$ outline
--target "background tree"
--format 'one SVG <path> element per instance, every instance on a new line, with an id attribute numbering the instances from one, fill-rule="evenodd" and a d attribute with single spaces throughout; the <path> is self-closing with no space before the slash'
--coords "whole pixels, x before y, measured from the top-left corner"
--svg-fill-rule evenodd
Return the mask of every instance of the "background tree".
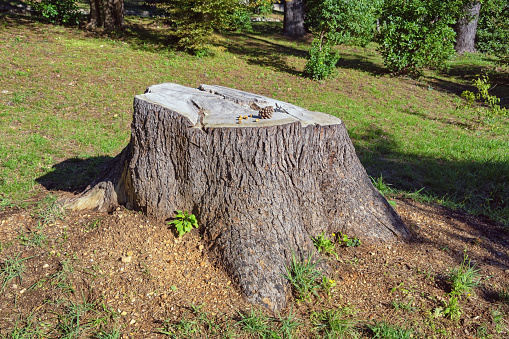
<path id="1" fill-rule="evenodd" d="M 172 34 L 176 41 L 177 47 L 184 50 L 200 55 L 207 54 L 209 41 L 211 35 L 214 30 L 233 29 L 245 27 L 250 21 L 250 17 L 248 14 L 247 6 L 242 4 L 237 0 L 163 0 L 157 4 L 157 8 L 163 10 L 166 14 L 172 30 Z"/>
<path id="2" fill-rule="evenodd" d="M 284 13 L 284 20 L 283 33 L 284 35 L 296 38 L 304 36 L 307 32 L 305 27 L 306 9 L 306 5 L 304 0 L 285 0 Z"/>
<path id="3" fill-rule="evenodd" d="M 420 74 L 425 67 L 443 68 L 455 53 L 454 47 L 456 34 L 452 27 L 456 24 L 462 1 L 422 0 L 386 0 L 383 5 L 381 19 L 380 34 L 378 40 L 380 45 L 379 50 L 384 60 L 384 64 L 393 72 L 415 74 Z"/>
<path id="4" fill-rule="evenodd" d="M 469 0 L 464 6 L 459 19 L 455 26 L 455 30 L 457 34 L 456 40 L 455 47 L 456 52 L 461 55 L 466 52 L 471 53 L 476 52 L 475 45 L 475 40 L 479 16 L 480 11 L 481 7 L 481 2 L 476 0 L 472 1 Z"/>
<path id="5" fill-rule="evenodd" d="M 334 45 L 347 44 L 364 46 L 372 40 L 374 35 L 377 16 L 381 5 L 381 0 L 376 0 L 372 1 L 368 0 L 348 1 L 350 0 L 308 0 L 307 4 L 308 16 L 306 22 L 311 31 L 315 35 L 307 62 L 304 73 L 317 80 L 327 77 L 335 70 L 335 66 L 339 58 L 339 54 L 333 50 Z"/>
<path id="6" fill-rule="evenodd" d="M 509 65 L 509 4 L 507 0 L 491 0 L 484 2 L 480 12 L 477 34 L 477 50 L 483 53 L 487 53 L 498 56 L 500 61 Z"/>
<path id="7" fill-rule="evenodd" d="M 89 21 L 86 28 L 92 28 L 103 27 L 107 30 L 123 29 L 125 24 L 124 21 L 124 0 L 90 0 L 90 12 Z"/>

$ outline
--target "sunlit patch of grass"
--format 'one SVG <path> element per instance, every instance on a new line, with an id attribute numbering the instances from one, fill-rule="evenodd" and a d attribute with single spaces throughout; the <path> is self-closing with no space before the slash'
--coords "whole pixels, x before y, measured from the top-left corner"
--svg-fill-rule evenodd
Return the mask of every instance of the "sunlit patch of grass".
<path id="1" fill-rule="evenodd" d="M 128 18 L 126 32 L 100 36 L 68 28 L 28 22 L 2 17 L 0 21 L 0 64 L 7 65 L 0 76 L 1 89 L 9 92 L 0 95 L 0 132 L 3 136 L 0 148 L 0 196 L 16 204 L 38 193 L 42 189 L 36 179 L 55 170 L 51 167 L 66 159 L 78 157 L 84 159 L 117 155 L 129 140 L 133 96 L 142 93 L 150 85 L 172 81 L 192 88 L 204 83 L 221 85 L 269 96 L 307 108 L 337 116 L 345 122 L 360 159 L 371 178 L 382 178 L 394 191 L 473 213 L 486 215 L 509 224 L 508 144 L 509 119 L 501 119 L 493 126 L 473 128 L 468 113 L 461 108 L 460 89 L 469 89 L 471 77 L 494 65 L 491 59 L 478 55 L 469 55 L 455 60 L 447 74 L 429 71 L 419 80 L 390 76 L 386 71 L 373 43 L 364 48 L 343 46 L 338 49 L 341 54 L 337 78 L 318 82 L 301 77 L 310 41 L 294 41 L 280 37 L 281 23 L 255 23 L 253 33 L 229 33 L 217 35 L 213 57 L 197 58 L 173 50 L 168 46 L 165 25 L 149 25 L 148 19 Z M 494 91 L 507 90 L 502 80 L 508 72 L 501 70 L 493 80 L 500 79 Z"/>

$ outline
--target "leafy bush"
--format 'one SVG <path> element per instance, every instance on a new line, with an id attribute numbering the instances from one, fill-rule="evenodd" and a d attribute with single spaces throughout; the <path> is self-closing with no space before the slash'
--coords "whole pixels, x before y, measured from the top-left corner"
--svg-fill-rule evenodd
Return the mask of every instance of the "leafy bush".
<path id="1" fill-rule="evenodd" d="M 78 8 L 74 0 L 43 0 L 39 1 L 35 0 L 29 0 L 29 3 L 35 12 L 43 17 L 53 24 L 63 24 L 76 25 L 79 23 L 80 15 Z"/>
<path id="2" fill-rule="evenodd" d="M 273 7 L 274 1 L 270 0 L 255 0 L 249 2 L 249 6 L 252 8 L 254 13 L 256 14 L 267 15 L 272 13 L 273 11 Z"/>
<path id="3" fill-rule="evenodd" d="M 445 68 L 448 62 L 455 54 L 454 46 L 455 38 L 455 33 L 452 26 L 456 21 L 460 3 L 456 1 L 429 0 L 385 0 L 382 9 L 380 32 L 378 40 L 380 45 L 379 50 L 384 60 L 384 64 L 392 72 L 415 75 L 420 75 L 423 68 L 429 67 L 436 68 Z"/>
<path id="4" fill-rule="evenodd" d="M 172 36 L 175 38 L 177 47 L 200 56 L 208 54 L 210 42 L 210 37 L 214 30 L 234 30 L 249 25 L 248 20 L 247 8 L 236 0 L 163 0 L 157 4 L 157 8 L 165 12 L 172 29 Z"/>
<path id="5" fill-rule="evenodd" d="M 503 64 L 504 63 L 509 64 L 509 3 L 505 0 L 492 0 L 488 1 L 484 1 L 480 13 L 477 32 L 477 42 L 476 47 L 480 52 L 487 53 L 498 56 Z"/>
<path id="6" fill-rule="evenodd" d="M 317 81 L 332 75 L 340 55 L 332 49 L 336 45 L 342 44 L 359 45 L 364 46 L 372 40 L 375 31 L 376 13 L 379 2 L 378 0 L 373 1 L 363 0 L 356 1 L 340 0 L 310 0 L 305 4 L 308 12 L 306 22 L 311 32 L 315 35 L 305 68 L 304 73 Z"/>
<path id="7" fill-rule="evenodd" d="M 330 76 L 335 72 L 335 68 L 336 64 L 340 57 L 338 53 L 334 51 L 330 43 L 326 44 L 322 44 L 320 41 L 315 39 L 312 43 L 307 62 L 304 69 L 304 74 L 310 77 L 315 80 L 321 80 L 326 78 Z"/>

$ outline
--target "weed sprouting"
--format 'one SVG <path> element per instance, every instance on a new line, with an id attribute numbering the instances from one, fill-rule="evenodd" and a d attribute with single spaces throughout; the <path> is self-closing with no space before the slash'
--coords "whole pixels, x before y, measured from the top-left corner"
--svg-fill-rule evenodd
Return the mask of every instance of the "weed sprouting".
<path id="1" fill-rule="evenodd" d="M 360 240 L 356 237 L 349 237 L 348 235 L 344 234 L 341 232 L 339 232 L 338 237 L 338 244 L 342 246 L 351 247 L 356 247 L 361 245 L 362 244 Z"/>
<path id="2" fill-rule="evenodd" d="M 96 334 L 94 338 L 97 339 L 120 339 L 122 334 L 119 328 L 115 327 L 114 328 L 108 331 L 101 331 Z"/>
<path id="3" fill-rule="evenodd" d="M 358 338 L 358 332 L 355 327 L 356 322 L 353 319 L 344 317 L 343 313 L 339 310 L 323 310 L 319 312 L 313 312 L 310 316 L 314 331 L 323 338 Z"/>
<path id="4" fill-rule="evenodd" d="M 7 257 L 3 263 L 0 268 L 0 275 L 3 281 L 1 286 L 0 292 L 2 292 L 7 284 L 12 280 L 17 277 L 21 284 L 22 280 L 22 275 L 25 271 L 25 264 L 22 262 L 30 258 L 25 258 L 21 259 L 19 258 L 22 253 L 18 253 L 15 257 Z"/>
<path id="5" fill-rule="evenodd" d="M 414 332 L 410 329 L 400 327 L 393 325 L 391 325 L 384 321 L 380 322 L 376 322 L 372 325 L 368 325 L 369 329 L 373 332 L 373 338 L 388 339 L 409 339 L 414 337 Z"/>
<path id="6" fill-rule="evenodd" d="M 470 294 L 471 290 L 479 285 L 481 277 L 479 273 L 480 270 L 475 268 L 475 264 L 473 266 L 465 251 L 462 264 L 457 268 L 452 270 L 449 279 L 451 283 L 451 295 L 454 295 L 460 297 L 465 293 Z"/>
<path id="7" fill-rule="evenodd" d="M 413 305 L 413 300 L 410 300 L 406 302 L 394 300 L 392 301 L 391 302 L 391 306 L 396 310 L 401 310 L 409 312 L 413 312 L 417 310 L 416 309 Z"/>
<path id="8" fill-rule="evenodd" d="M 37 216 L 41 221 L 43 225 L 51 223 L 58 219 L 62 220 L 65 214 L 65 210 L 61 203 L 59 202 L 57 197 L 53 195 L 49 194 L 44 200 L 39 203 L 39 207 L 37 212 Z"/>
<path id="9" fill-rule="evenodd" d="M 463 312 L 459 303 L 458 297 L 456 296 L 452 296 L 451 294 L 449 301 L 447 302 L 443 302 L 444 305 L 440 307 L 435 308 L 434 311 L 433 315 L 435 318 L 440 317 L 445 317 L 455 321 L 459 320 Z"/>
<path id="10" fill-rule="evenodd" d="M 271 325 L 271 319 L 268 317 L 260 310 L 251 309 L 249 313 L 239 313 L 241 320 L 236 323 L 246 332 L 253 335 L 257 335 L 262 338 L 272 337 L 268 335 L 272 332 Z"/>
<path id="11" fill-rule="evenodd" d="M 506 315 L 501 311 L 500 310 L 500 306 L 499 308 L 492 310 L 491 313 L 492 320 L 495 327 L 496 332 L 499 333 L 505 332 L 507 331 L 507 327 L 505 325 L 503 321 L 503 319 Z"/>
<path id="12" fill-rule="evenodd" d="M 286 273 L 285 277 L 290 283 L 296 293 L 299 300 L 308 300 L 313 295 L 318 296 L 318 290 L 320 289 L 322 281 L 322 274 L 316 267 L 319 261 L 319 260 L 313 262 L 312 258 L 314 254 L 310 253 L 307 259 L 300 261 L 296 258 L 295 254 L 292 251 L 292 261 L 290 267 L 286 267 Z"/>
<path id="13" fill-rule="evenodd" d="M 40 224 L 36 227 L 36 231 L 30 231 L 27 233 L 25 233 L 21 231 L 19 236 L 18 237 L 18 238 L 24 246 L 33 247 L 42 247 L 47 244 L 48 238 L 43 232 L 43 226 L 39 223 Z"/>
<path id="14" fill-rule="evenodd" d="M 315 246 L 319 252 L 322 252 L 328 255 L 333 255 L 338 259 L 339 259 L 337 253 L 334 251 L 335 247 L 334 243 L 322 232 L 323 233 L 314 238 L 312 238 L 312 240 Z"/>
<path id="15" fill-rule="evenodd" d="M 286 317 L 282 317 L 278 314 L 278 320 L 280 324 L 280 330 L 279 328 L 280 337 L 284 339 L 291 339 L 295 337 L 299 328 L 305 324 L 290 311 Z"/>
<path id="16" fill-rule="evenodd" d="M 502 288 L 499 292 L 499 297 L 500 301 L 505 302 L 503 303 L 509 304 L 509 287 L 504 287 L 506 288 Z"/>
<path id="17" fill-rule="evenodd" d="M 193 214 L 188 214 L 187 210 L 184 211 L 178 210 L 176 216 L 175 216 L 173 221 L 168 222 L 168 224 L 173 224 L 176 228 L 178 232 L 178 236 L 180 237 L 189 232 L 194 228 L 198 228 L 198 223 L 195 215 Z"/>

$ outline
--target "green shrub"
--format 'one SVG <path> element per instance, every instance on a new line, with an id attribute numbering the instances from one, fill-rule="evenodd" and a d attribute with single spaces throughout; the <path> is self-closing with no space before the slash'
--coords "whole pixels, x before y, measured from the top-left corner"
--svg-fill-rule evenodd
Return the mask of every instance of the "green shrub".
<path id="1" fill-rule="evenodd" d="M 78 8 L 74 0 L 43 0 L 39 1 L 35 0 L 29 0 L 28 4 L 29 3 L 34 11 L 46 19 L 53 24 L 63 24 L 76 25 L 79 23 L 80 15 Z"/>
<path id="2" fill-rule="evenodd" d="M 312 43 L 307 62 L 304 69 L 304 74 L 315 80 L 321 80 L 326 78 L 330 76 L 335 72 L 336 64 L 340 57 L 338 53 L 332 49 L 332 44 L 321 44 L 320 41 L 315 39 Z"/>
<path id="3" fill-rule="evenodd" d="M 509 64 L 509 3 L 505 0 L 492 0 L 488 1 L 485 1 L 481 7 L 477 32 L 477 40 L 476 47 L 480 52 L 487 53 L 498 56 L 501 62 L 504 63 Z"/>
<path id="4" fill-rule="evenodd" d="M 421 75 L 423 68 L 446 68 L 448 62 L 455 54 L 454 46 L 455 40 L 455 33 L 452 26 L 456 21 L 458 10 L 458 3 L 454 1 L 430 0 L 385 0 L 380 21 L 379 50 L 386 66 L 390 71 L 404 74 Z"/>
<path id="5" fill-rule="evenodd" d="M 193 53 L 199 56 L 203 56 L 209 53 L 210 42 L 211 36 L 214 30 L 233 30 L 248 26 L 247 20 L 248 16 L 246 7 L 235 0 L 163 0 L 157 4 L 157 8 L 164 12 L 168 18 L 172 35 L 176 41 L 177 48 Z"/>
<path id="6" fill-rule="evenodd" d="M 364 46 L 372 40 L 375 30 L 376 12 L 379 7 L 379 0 L 372 1 L 364 0 L 353 1 L 343 0 L 308 0 L 306 4 L 307 14 L 306 22 L 308 27 L 315 36 L 309 54 L 308 61 L 305 67 L 304 74 L 316 80 L 320 80 L 328 77 L 333 74 L 337 62 L 339 58 L 339 54 L 333 50 L 333 46 L 342 44 L 357 45 Z"/>

